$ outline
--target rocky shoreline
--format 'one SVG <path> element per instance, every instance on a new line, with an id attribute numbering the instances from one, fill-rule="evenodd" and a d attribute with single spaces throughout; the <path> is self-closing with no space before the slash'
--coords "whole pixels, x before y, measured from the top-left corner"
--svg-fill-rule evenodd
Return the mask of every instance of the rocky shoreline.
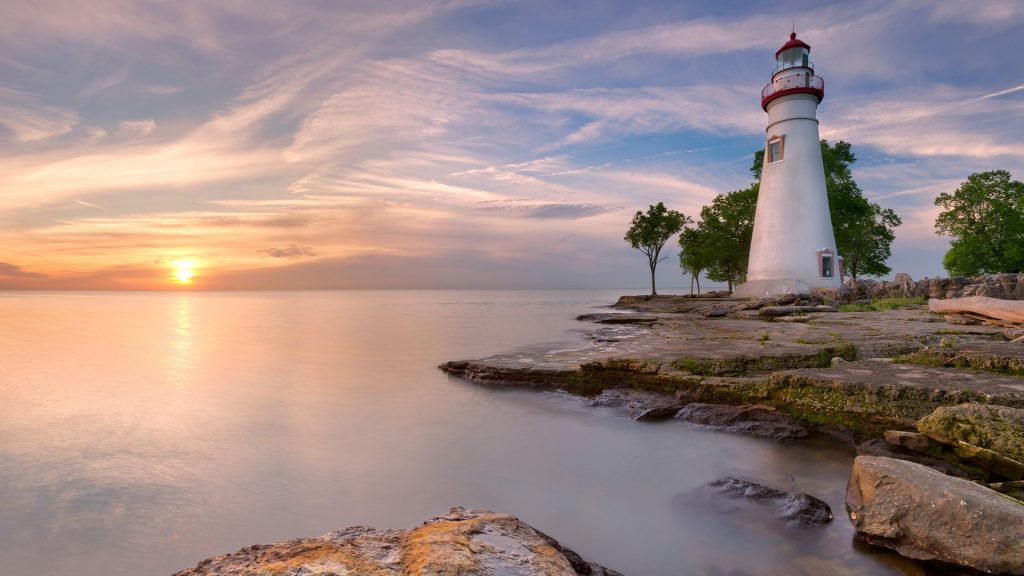
<path id="1" fill-rule="evenodd" d="M 1007 342 L 1000 327 L 952 325 L 918 305 L 891 311 L 839 312 L 829 294 L 808 299 L 794 296 L 756 302 L 724 298 L 658 297 L 623 297 L 614 307 L 620 311 L 585 315 L 579 320 L 594 323 L 590 347 L 574 351 L 552 350 L 448 362 L 440 367 L 451 375 L 484 384 L 554 390 L 586 397 L 591 405 L 617 407 L 639 421 L 678 419 L 716 429 L 789 442 L 822 435 L 855 445 L 859 454 L 852 469 L 846 497 L 849 516 L 864 541 L 914 559 L 955 567 L 961 573 L 1024 574 L 1024 495 L 1024 371 L 1024 346 Z M 905 281 L 914 292 L 927 285 Z M 1014 291 L 1024 284 L 1003 282 Z"/>

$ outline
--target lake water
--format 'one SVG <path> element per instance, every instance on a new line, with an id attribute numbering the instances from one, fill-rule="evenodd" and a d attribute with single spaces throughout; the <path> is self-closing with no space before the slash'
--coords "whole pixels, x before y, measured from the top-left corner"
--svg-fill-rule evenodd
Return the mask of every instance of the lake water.
<path id="1" fill-rule="evenodd" d="M 853 454 L 825 445 L 784 445 L 677 423 L 637 423 L 612 410 L 587 408 L 578 399 L 554 393 L 491 389 L 451 378 L 435 367 L 446 360 L 480 357 L 543 342 L 585 347 L 575 316 L 615 300 L 620 292 L 380 291 L 259 293 L 0 293 L 0 574 L 161 575 L 192 566 L 199 560 L 253 544 L 320 534 L 346 526 L 411 527 L 458 504 L 515 514 L 590 559 L 631 576 L 682 574 L 916 574 L 894 555 L 868 552 L 856 544 L 841 499 Z M 812 493 L 828 501 L 837 517 L 827 528 L 812 533 L 786 531 L 759 517 L 710 513 L 672 503 L 673 497 L 727 474 Z"/>

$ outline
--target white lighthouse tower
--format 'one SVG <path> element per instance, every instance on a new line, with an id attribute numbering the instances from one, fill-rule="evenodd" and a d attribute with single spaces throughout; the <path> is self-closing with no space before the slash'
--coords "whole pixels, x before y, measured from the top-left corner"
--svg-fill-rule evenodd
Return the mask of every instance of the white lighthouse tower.
<path id="1" fill-rule="evenodd" d="M 827 197 L 816 110 L 824 95 L 824 80 L 815 74 L 809 58 L 810 45 L 796 38 L 795 31 L 776 54 L 777 64 L 770 83 L 762 91 L 762 107 L 768 113 L 767 138 L 746 281 L 736 289 L 735 295 L 741 297 L 761 297 L 792 293 L 808 293 L 815 288 L 838 288 L 841 284 L 842 265 L 836 247 Z"/>

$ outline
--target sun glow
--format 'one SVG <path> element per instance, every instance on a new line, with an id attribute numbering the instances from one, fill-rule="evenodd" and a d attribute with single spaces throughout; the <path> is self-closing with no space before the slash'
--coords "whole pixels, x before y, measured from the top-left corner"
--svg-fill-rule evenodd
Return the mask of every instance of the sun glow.
<path id="1" fill-rule="evenodd" d="M 180 284 L 190 284 L 195 274 L 195 269 L 196 263 L 191 260 L 178 259 L 171 261 L 174 280 Z"/>

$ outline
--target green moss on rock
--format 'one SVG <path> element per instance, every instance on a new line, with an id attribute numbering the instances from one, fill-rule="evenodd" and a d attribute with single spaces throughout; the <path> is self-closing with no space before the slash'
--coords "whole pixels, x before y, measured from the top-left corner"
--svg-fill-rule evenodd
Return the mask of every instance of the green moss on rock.
<path id="1" fill-rule="evenodd" d="M 959 441 L 996 452 L 1019 462 L 1024 462 L 1024 409 L 1002 406 L 968 403 L 955 406 L 940 407 L 917 422 L 917 427 L 920 432 L 942 442 L 949 443 Z"/>

